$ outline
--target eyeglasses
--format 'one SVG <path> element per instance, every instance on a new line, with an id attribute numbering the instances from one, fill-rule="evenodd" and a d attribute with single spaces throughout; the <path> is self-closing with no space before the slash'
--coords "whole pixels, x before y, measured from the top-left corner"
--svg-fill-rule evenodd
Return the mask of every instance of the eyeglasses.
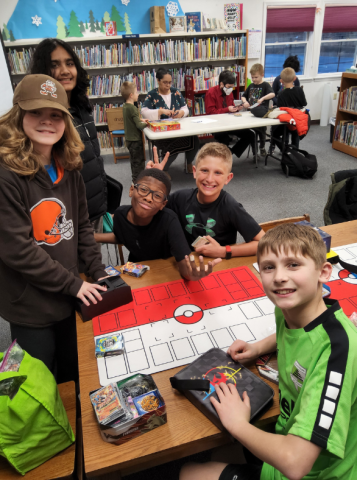
<path id="1" fill-rule="evenodd" d="M 168 82 L 166 81 L 162 81 L 163 84 L 168 86 L 172 85 L 172 81 Z"/>
<path id="2" fill-rule="evenodd" d="M 152 194 L 153 201 L 157 203 L 163 203 L 166 199 L 167 201 L 167 196 L 163 194 L 164 193 L 158 191 L 154 191 L 150 189 L 146 186 L 141 184 L 134 184 L 134 188 L 137 190 L 139 195 L 143 197 L 150 195 L 148 194 Z"/>

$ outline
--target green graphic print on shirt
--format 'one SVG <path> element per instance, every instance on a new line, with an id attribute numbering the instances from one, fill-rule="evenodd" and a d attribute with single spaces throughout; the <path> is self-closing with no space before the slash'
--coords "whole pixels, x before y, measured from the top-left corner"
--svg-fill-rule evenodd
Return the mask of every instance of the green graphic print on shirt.
<path id="1" fill-rule="evenodd" d="M 195 227 L 196 227 L 204 229 L 206 233 L 206 235 L 211 235 L 209 236 L 213 237 L 217 234 L 211 229 L 216 225 L 216 221 L 214 219 L 208 218 L 207 221 L 206 226 L 200 223 L 194 223 L 195 214 L 189 214 L 185 216 L 188 223 L 185 227 L 186 231 L 190 234 L 192 234 L 194 226 Z"/>

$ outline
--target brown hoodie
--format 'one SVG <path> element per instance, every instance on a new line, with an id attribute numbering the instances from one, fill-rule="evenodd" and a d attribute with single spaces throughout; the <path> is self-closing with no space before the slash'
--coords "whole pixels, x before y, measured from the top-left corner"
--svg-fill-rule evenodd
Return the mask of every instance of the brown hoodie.
<path id="1" fill-rule="evenodd" d="M 57 163 L 58 180 L 53 184 L 47 172 L 40 170 L 32 180 L 27 176 L 20 176 L 0 166 L 0 315 L 9 322 L 32 327 L 43 327 L 51 325 L 69 316 L 73 309 L 74 299 L 83 282 L 79 277 L 77 266 L 79 255 L 86 266 L 88 274 L 95 280 L 107 275 L 101 260 L 100 248 L 95 242 L 88 215 L 84 182 L 79 172 L 63 170 Z"/>

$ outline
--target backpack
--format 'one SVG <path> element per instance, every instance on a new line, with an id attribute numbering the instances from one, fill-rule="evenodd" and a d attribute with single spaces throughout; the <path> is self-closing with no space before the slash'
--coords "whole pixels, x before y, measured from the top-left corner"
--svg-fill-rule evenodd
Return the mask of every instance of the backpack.
<path id="1" fill-rule="evenodd" d="M 308 154 L 306 151 L 294 148 L 293 146 L 287 145 L 284 152 L 281 162 L 283 172 L 285 173 L 287 177 L 290 175 L 305 178 L 312 178 L 316 172 L 318 167 L 317 160 L 315 155 Z"/>

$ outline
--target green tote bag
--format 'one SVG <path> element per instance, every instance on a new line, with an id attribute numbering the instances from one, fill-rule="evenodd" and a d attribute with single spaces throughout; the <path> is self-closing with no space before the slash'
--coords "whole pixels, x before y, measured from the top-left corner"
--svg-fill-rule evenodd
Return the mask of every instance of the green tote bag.
<path id="1" fill-rule="evenodd" d="M 34 359 L 26 351 L 18 372 L 0 372 L 0 381 L 15 377 L 27 377 L 17 393 L 12 400 L 7 396 L 0 396 L 0 455 L 4 456 L 21 475 L 43 463 L 72 444 L 75 440 L 66 412 L 59 394 L 56 382 L 53 376 L 41 360 Z M 0 362 L 3 358 L 4 354 L 0 352 Z"/>

